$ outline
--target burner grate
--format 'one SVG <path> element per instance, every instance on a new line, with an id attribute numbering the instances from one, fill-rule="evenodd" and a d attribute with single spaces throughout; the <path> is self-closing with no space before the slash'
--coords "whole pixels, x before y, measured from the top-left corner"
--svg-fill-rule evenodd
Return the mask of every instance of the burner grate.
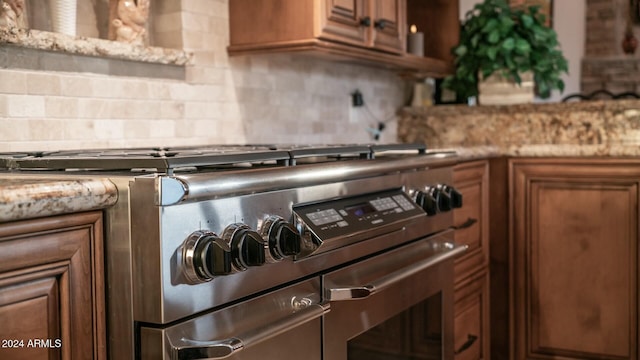
<path id="1" fill-rule="evenodd" d="M 373 159 L 378 154 L 396 152 L 412 152 L 418 154 L 425 154 L 426 146 L 418 144 L 371 145 L 219 145 L 207 146 L 106 149 L 74 150 L 0 153 L 0 168 L 22 170 L 113 170 L 117 171 L 143 169 L 171 174 L 175 169 L 224 168 L 236 166 L 293 166 L 293 165 L 357 159 Z"/>

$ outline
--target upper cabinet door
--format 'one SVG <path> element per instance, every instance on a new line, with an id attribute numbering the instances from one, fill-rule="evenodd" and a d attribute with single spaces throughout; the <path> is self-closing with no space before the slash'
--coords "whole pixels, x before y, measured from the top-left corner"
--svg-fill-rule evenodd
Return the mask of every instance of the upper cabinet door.
<path id="1" fill-rule="evenodd" d="M 373 46 L 378 49 L 395 53 L 404 53 L 406 46 L 406 13 L 405 9 L 406 5 L 406 0 L 378 0 L 372 2 L 372 8 L 371 15 L 374 28 L 373 37 Z"/>
<path id="2" fill-rule="evenodd" d="M 458 0 L 247 0 L 230 0 L 229 5 L 230 44 L 227 48 L 229 55 L 241 55 L 282 52 L 296 52 L 310 54 L 323 59 L 354 62 L 398 70 L 405 74 L 413 73 L 418 77 L 443 77 L 453 72 L 453 62 L 449 50 L 457 42 L 459 29 L 458 10 Z M 423 57 L 405 53 L 408 18 L 425 36 Z"/>
<path id="3" fill-rule="evenodd" d="M 368 0 L 319 0 L 320 11 L 318 13 L 319 33 L 318 37 L 322 39 L 347 43 L 360 46 L 369 46 L 369 42 L 371 27 L 367 23 L 373 24 L 373 20 L 368 13 Z"/>

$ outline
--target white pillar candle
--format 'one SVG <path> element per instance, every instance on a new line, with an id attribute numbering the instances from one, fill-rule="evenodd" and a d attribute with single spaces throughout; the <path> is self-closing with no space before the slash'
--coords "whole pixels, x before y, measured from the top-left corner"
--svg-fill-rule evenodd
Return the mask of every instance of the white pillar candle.
<path id="1" fill-rule="evenodd" d="M 52 19 L 53 31 L 73 36 L 76 36 L 77 4 L 76 0 L 52 0 Z"/>
<path id="2" fill-rule="evenodd" d="M 424 56 L 424 33 L 417 31 L 417 27 L 415 25 L 411 25 L 410 31 L 408 35 L 407 51 L 412 54 L 418 56 Z"/>

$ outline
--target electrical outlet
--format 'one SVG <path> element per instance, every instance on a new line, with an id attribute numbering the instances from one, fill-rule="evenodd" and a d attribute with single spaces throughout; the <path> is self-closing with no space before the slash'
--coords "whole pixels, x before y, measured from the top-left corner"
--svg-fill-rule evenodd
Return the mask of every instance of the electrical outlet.
<path id="1" fill-rule="evenodd" d="M 364 102 L 362 93 L 358 90 L 357 89 L 352 93 L 351 94 L 352 102 L 352 106 L 355 107 L 360 107 L 364 105 Z"/>

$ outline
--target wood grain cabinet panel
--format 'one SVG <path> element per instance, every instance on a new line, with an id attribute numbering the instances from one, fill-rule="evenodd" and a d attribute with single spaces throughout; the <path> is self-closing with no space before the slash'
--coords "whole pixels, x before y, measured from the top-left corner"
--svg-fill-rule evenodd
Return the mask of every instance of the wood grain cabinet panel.
<path id="1" fill-rule="evenodd" d="M 638 359 L 638 215 L 640 175 L 640 163 L 628 161 L 598 160 L 511 160 L 512 194 L 512 235 L 510 241 L 512 252 L 511 268 L 513 274 L 511 316 L 513 326 L 512 353 L 516 359 Z"/>
<path id="2" fill-rule="evenodd" d="M 456 260 L 454 269 L 455 277 L 454 333 L 455 360 L 474 360 L 489 359 L 490 347 L 489 261 L 489 161 L 484 160 L 461 163 L 454 168 L 453 185 L 463 195 L 463 207 L 454 210 L 454 223 L 457 229 L 454 236 L 457 244 L 468 245 L 468 250 Z"/>
<path id="3" fill-rule="evenodd" d="M 407 8 L 407 0 L 229 0 L 230 45 L 227 49 L 230 56 L 279 52 L 302 53 L 320 58 L 345 62 L 366 64 L 425 76 L 442 76 L 451 72 L 453 67 L 450 49 L 458 40 L 459 29 L 458 10 L 458 1 L 413 1 L 411 10 Z M 420 30 L 435 29 L 428 37 L 433 44 L 424 44 L 425 52 L 424 57 L 406 53 L 408 25 L 406 20 L 409 12 Z"/>
<path id="4" fill-rule="evenodd" d="M 61 286 L 59 280 L 64 274 L 64 268 L 37 271 L 33 276 L 29 276 L 32 280 L 18 279 L 14 285 L 0 287 L 0 323 L 4 325 L 0 329 L 0 340 L 5 342 L 0 345 L 0 353 L 3 359 L 7 358 L 18 359 L 61 359 L 61 336 L 59 327 L 60 311 L 59 291 Z M 34 347 L 28 342 L 37 339 L 53 339 L 52 347 Z"/>
<path id="5" fill-rule="evenodd" d="M 455 240 L 457 244 L 470 246 L 465 254 L 455 260 L 455 268 L 456 282 L 459 282 L 488 265 L 489 253 L 489 177 L 488 161 L 477 161 L 464 163 L 457 165 L 454 172 L 454 187 L 463 195 L 463 204 L 462 208 L 454 210 L 454 224 L 459 228 L 455 233 Z"/>
<path id="6" fill-rule="evenodd" d="M 6 360 L 25 359 L 105 359 L 104 296 L 102 230 L 102 218 L 99 212 L 77 214 L 0 224 L 0 342 L 0 359 Z"/>
<path id="7" fill-rule="evenodd" d="M 374 26 L 372 45 L 375 48 L 399 54 L 404 53 L 406 49 L 406 1 L 400 0 L 377 0 L 372 5 L 373 7 L 371 12 Z"/>
<path id="8" fill-rule="evenodd" d="M 405 37 L 406 33 L 405 8 L 406 0 L 322 0 L 320 4 L 323 5 L 322 14 L 319 19 L 322 25 L 318 37 L 320 38 L 398 54 L 404 53 L 406 46 Z"/>
<path id="9" fill-rule="evenodd" d="M 319 16 L 320 26 L 319 38 L 348 43 L 361 46 L 366 45 L 368 38 L 370 35 L 369 28 L 360 25 L 369 12 L 368 3 L 364 0 L 322 0 L 323 9 L 321 11 L 323 15 Z"/>
<path id="10" fill-rule="evenodd" d="M 454 294 L 455 301 L 454 310 L 454 336 L 455 360 L 476 360 L 481 359 L 486 360 L 490 359 L 489 352 L 490 348 L 489 313 L 489 280 L 487 272 L 480 272 L 468 281 L 457 288 Z"/>

